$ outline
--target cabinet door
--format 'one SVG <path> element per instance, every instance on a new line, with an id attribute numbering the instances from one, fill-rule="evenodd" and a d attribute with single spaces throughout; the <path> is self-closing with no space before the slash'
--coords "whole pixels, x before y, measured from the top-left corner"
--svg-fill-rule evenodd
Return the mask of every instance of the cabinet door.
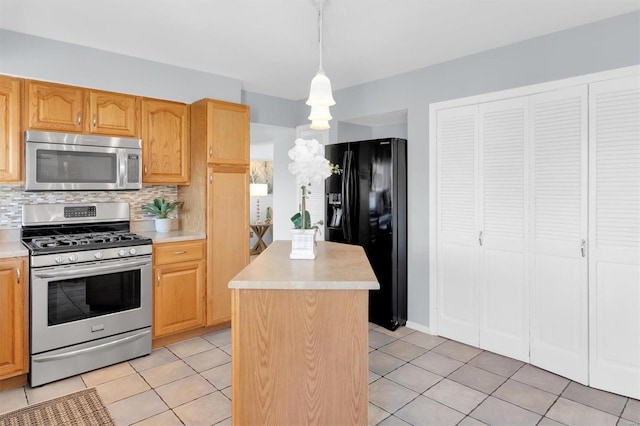
<path id="1" fill-rule="evenodd" d="M 173 102 L 149 99 L 143 99 L 142 104 L 143 174 L 143 183 L 168 184 L 188 184 L 190 163 L 189 150 L 189 105 Z"/>
<path id="2" fill-rule="evenodd" d="M 89 130 L 92 133 L 106 135 L 113 135 L 129 137 L 139 137 L 138 102 L 138 98 L 132 95 L 121 94 L 108 92 L 94 91 L 89 92 L 89 114 L 88 118 Z"/>
<path id="3" fill-rule="evenodd" d="M 580 249 L 587 232 L 587 86 L 579 86 L 530 96 L 531 120 L 530 130 L 531 184 L 531 226 L 530 230 L 531 264 L 531 363 L 587 385 L 588 363 L 587 270 L 586 253 Z"/>
<path id="4" fill-rule="evenodd" d="M 640 80 L 636 76 L 627 78 L 591 84 L 589 90 L 589 277 L 590 385 L 634 398 L 640 398 L 640 141 Z"/>
<path id="5" fill-rule="evenodd" d="M 5 76 L 0 76 L 0 122 L 4 124 L 0 129 L 0 182 L 15 182 L 21 180 L 22 148 L 20 126 L 20 116 L 21 80 Z"/>
<path id="6" fill-rule="evenodd" d="M 479 340 L 481 348 L 529 362 L 529 306 L 527 259 L 528 199 L 527 135 L 526 131 L 528 103 L 526 96 L 479 105 L 479 214 L 481 235 L 478 242 L 480 246 L 479 290 L 480 294 Z"/>
<path id="7" fill-rule="evenodd" d="M 249 175 L 246 167 L 222 166 L 208 166 L 208 178 L 207 259 L 207 326 L 231 320 L 231 293 L 227 283 L 249 263 L 249 248 L 247 242 L 249 230 L 249 213 L 248 209 L 249 195 Z"/>
<path id="8" fill-rule="evenodd" d="M 478 242 L 477 147 L 477 106 L 470 106 L 439 111 L 437 118 L 437 232 L 437 324 L 438 334 L 475 346 L 479 345 L 478 334 L 478 299 L 477 278 L 479 246 Z"/>
<path id="9" fill-rule="evenodd" d="M 0 259 L 0 379 L 13 376 L 27 372 L 27 364 L 26 360 L 28 353 L 26 340 L 28 323 L 26 312 L 27 307 L 26 302 L 27 296 L 28 280 L 25 275 L 24 260 L 15 258 Z"/>
<path id="10" fill-rule="evenodd" d="M 224 102 L 208 101 L 207 108 L 208 134 L 207 146 L 208 160 L 209 163 L 221 163 L 249 165 L 249 107 L 245 105 L 236 104 Z"/>
<path id="11" fill-rule="evenodd" d="M 84 128 L 84 118 L 83 114 L 85 90 L 81 88 L 36 81 L 27 81 L 25 90 L 26 96 L 26 127 L 30 129 L 76 132 L 82 132 Z"/>
<path id="12" fill-rule="evenodd" d="M 155 268 L 153 337 L 157 337 L 203 326 L 204 322 L 204 261 L 197 261 L 159 266 Z"/>

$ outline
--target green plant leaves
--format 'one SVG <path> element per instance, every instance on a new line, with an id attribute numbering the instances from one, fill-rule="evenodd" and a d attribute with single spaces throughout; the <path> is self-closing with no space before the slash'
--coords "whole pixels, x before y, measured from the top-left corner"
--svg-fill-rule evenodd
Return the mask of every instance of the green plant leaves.
<path id="1" fill-rule="evenodd" d="M 168 204 L 164 199 L 159 199 L 155 198 L 153 203 L 142 206 L 142 211 L 146 212 L 159 218 L 167 218 L 168 214 L 177 208 L 183 205 L 182 201 L 169 202 Z"/>
<path id="2" fill-rule="evenodd" d="M 294 215 L 291 218 L 292 223 L 294 224 L 294 228 L 297 229 L 302 229 L 302 216 L 300 212 L 299 212 Z M 305 211 L 305 229 L 310 229 L 311 227 L 311 222 L 310 213 L 307 211 Z"/>

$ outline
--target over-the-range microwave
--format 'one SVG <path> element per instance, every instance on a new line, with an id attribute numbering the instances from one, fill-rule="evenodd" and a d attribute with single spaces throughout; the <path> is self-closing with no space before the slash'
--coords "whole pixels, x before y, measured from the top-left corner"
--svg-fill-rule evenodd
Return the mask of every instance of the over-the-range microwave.
<path id="1" fill-rule="evenodd" d="M 25 191 L 87 190 L 140 190 L 142 185 L 141 180 L 142 143 L 140 139 L 36 131 L 27 130 L 25 134 Z"/>

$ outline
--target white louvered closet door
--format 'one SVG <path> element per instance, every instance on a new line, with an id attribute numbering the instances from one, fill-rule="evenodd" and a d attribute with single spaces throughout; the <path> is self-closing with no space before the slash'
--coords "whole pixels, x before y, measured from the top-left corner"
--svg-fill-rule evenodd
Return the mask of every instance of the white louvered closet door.
<path id="1" fill-rule="evenodd" d="M 590 84 L 589 113 L 589 174 L 590 182 L 589 221 L 589 290 L 590 308 L 589 319 L 590 341 L 590 385 L 599 388 L 640 399 L 640 77 L 627 78 Z"/>
<path id="2" fill-rule="evenodd" d="M 526 249 L 528 213 L 527 134 L 526 130 L 528 102 L 526 97 L 512 99 L 479 105 L 479 160 L 480 230 L 476 243 L 480 248 L 480 295 L 479 340 L 481 348 L 529 362 L 529 323 L 527 259 Z"/>
<path id="3" fill-rule="evenodd" d="M 437 119 L 437 242 L 438 246 L 437 261 L 437 308 L 438 334 L 478 347 L 477 261 L 478 253 L 477 226 L 477 160 L 476 156 L 477 136 L 477 106 L 471 106 L 438 111 Z"/>
<path id="4" fill-rule="evenodd" d="M 530 97 L 531 217 L 531 259 L 530 263 L 531 289 L 531 363 L 587 385 L 588 373 L 588 294 L 586 249 L 584 243 L 587 236 L 587 106 L 587 86 L 583 85 L 541 94 Z"/>

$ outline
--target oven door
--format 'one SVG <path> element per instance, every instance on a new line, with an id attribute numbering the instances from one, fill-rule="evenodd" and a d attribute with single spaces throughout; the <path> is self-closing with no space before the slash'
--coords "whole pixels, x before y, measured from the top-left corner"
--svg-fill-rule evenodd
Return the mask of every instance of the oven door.
<path id="1" fill-rule="evenodd" d="M 35 268 L 31 272 L 31 353 L 35 354 L 67 346 L 115 335 L 129 331 L 151 326 L 152 316 L 152 269 L 151 256 L 142 256 L 134 258 L 109 260 L 75 265 Z"/>
<path id="2" fill-rule="evenodd" d="M 123 189 L 123 179 L 125 175 L 127 162 L 120 148 L 112 147 L 103 147 L 65 144 L 38 143 L 27 141 L 25 151 L 25 190 L 29 191 L 44 190 L 114 190 Z"/>

